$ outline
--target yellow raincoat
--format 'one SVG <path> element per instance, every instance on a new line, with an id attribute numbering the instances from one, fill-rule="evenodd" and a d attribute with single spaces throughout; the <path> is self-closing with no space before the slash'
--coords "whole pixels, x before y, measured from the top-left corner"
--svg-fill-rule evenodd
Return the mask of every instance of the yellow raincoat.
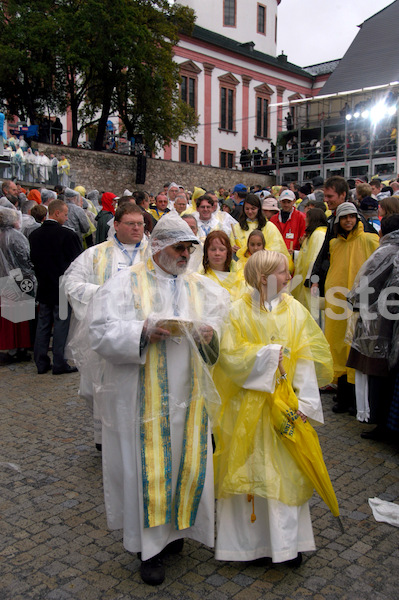
<path id="1" fill-rule="evenodd" d="M 248 289 L 246 286 L 242 271 L 237 271 L 234 260 L 231 265 L 230 272 L 228 276 L 223 280 L 218 278 L 217 273 L 209 268 L 205 274 L 203 267 L 200 271 L 201 274 L 211 279 L 220 285 L 230 293 L 231 300 L 234 301 L 240 298 Z"/>
<path id="2" fill-rule="evenodd" d="M 306 307 L 310 312 L 310 288 L 306 288 L 304 285 L 306 279 L 310 277 L 312 268 L 325 239 L 327 228 L 328 227 L 322 226 L 314 230 L 310 237 L 305 238 L 295 262 L 295 276 L 300 275 L 303 281 L 292 290 L 292 295 Z"/>
<path id="3" fill-rule="evenodd" d="M 325 283 L 325 294 L 326 298 L 325 307 L 325 334 L 330 346 L 334 364 L 334 380 L 346 374 L 349 382 L 355 384 L 354 370 L 346 366 L 350 348 L 344 341 L 349 313 L 343 320 L 344 308 L 336 305 L 338 300 L 343 306 L 346 296 L 340 291 L 334 293 L 332 298 L 333 287 L 341 287 L 346 289 L 346 294 L 351 290 L 356 276 L 360 268 L 363 264 L 379 246 L 379 237 L 375 234 L 364 232 L 363 224 L 359 222 L 356 228 L 346 238 L 340 235 L 330 241 L 330 264 Z M 333 318 L 333 314 L 342 316 L 340 320 Z"/>
<path id="4" fill-rule="evenodd" d="M 214 432 L 216 443 L 216 451 L 214 457 L 216 498 L 224 498 L 239 494 L 248 494 L 278 501 L 291 506 L 301 506 L 310 499 L 314 486 L 328 504 L 334 515 L 338 515 L 338 505 L 322 457 L 316 434 L 309 423 L 304 423 L 297 416 L 298 401 L 291 386 L 298 360 L 308 360 L 314 362 L 319 387 L 325 385 L 332 380 L 332 363 L 328 345 L 321 331 L 308 312 L 301 304 L 287 294 L 283 294 L 281 302 L 271 312 L 261 309 L 250 294 L 246 294 L 232 305 L 226 330 L 221 342 L 220 357 L 214 371 L 214 380 L 222 400 L 221 411 Z M 281 382 L 272 393 L 247 389 L 243 387 L 255 363 L 257 352 L 268 344 L 281 344 L 284 349 L 284 367 L 287 373 L 287 382 Z M 309 469 L 309 462 L 313 463 L 313 474 Z"/>
<path id="5" fill-rule="evenodd" d="M 268 220 L 262 230 L 265 240 L 265 248 L 266 250 L 279 252 L 285 255 L 289 261 L 290 271 L 292 270 L 293 263 L 283 239 L 279 231 L 275 225 Z M 247 220 L 248 226 L 248 230 L 243 230 L 239 224 L 233 226 L 234 234 L 233 236 L 233 230 L 230 236 L 230 241 L 232 245 L 236 245 L 246 252 L 247 248 L 248 238 L 251 232 L 258 228 L 258 220 L 253 221 Z M 245 255 L 241 254 L 240 258 L 243 259 Z"/>

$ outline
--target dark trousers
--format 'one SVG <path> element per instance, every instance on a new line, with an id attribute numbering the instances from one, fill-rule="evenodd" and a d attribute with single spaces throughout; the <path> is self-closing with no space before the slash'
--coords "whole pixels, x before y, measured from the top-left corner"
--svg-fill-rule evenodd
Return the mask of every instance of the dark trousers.
<path id="1" fill-rule="evenodd" d="M 59 312 L 59 305 L 49 305 L 40 303 L 38 317 L 34 347 L 34 359 L 38 370 L 46 369 L 50 364 L 50 360 L 48 353 L 52 327 L 54 325 L 52 350 L 53 354 L 53 369 L 60 370 L 67 364 L 64 356 L 64 352 L 69 329 L 71 313 L 71 308 L 68 304 L 68 317 L 64 320 L 60 319 Z"/>

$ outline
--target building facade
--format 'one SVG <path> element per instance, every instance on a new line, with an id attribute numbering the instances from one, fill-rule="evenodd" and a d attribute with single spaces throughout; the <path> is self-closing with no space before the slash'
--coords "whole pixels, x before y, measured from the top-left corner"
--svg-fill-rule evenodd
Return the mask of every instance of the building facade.
<path id="1" fill-rule="evenodd" d="M 175 143 L 161 151 L 158 156 L 165 159 L 231 168 L 239 167 L 241 150 L 259 148 L 262 153 L 267 150 L 271 159 L 271 143 L 276 143 L 279 132 L 296 123 L 302 109 L 287 105 L 283 110 L 282 103 L 315 96 L 325 82 L 325 77 L 312 74 L 288 61 L 285 55 L 276 56 L 278 6 L 282 0 L 223 0 L 213 3 L 202 0 L 186 0 L 184 4 L 195 10 L 197 18 L 192 36 L 182 35 L 175 49 L 175 60 L 180 66 L 181 82 L 181 97 L 196 110 L 200 124 L 195 138 L 182 137 Z"/>

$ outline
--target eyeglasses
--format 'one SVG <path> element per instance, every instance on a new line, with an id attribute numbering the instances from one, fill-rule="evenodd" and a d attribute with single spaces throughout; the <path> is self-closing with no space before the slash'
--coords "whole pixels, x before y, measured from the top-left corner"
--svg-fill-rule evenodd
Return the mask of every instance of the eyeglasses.
<path id="1" fill-rule="evenodd" d="M 144 222 L 135 222 L 121 221 L 120 224 L 125 225 L 129 227 L 132 227 L 139 228 L 144 226 Z"/>
<path id="2" fill-rule="evenodd" d="M 195 250 L 195 248 L 193 245 L 187 246 L 186 246 L 182 244 L 176 244 L 178 245 L 174 245 L 170 246 L 178 253 L 181 254 L 187 250 L 190 253 L 188 254 L 192 254 Z"/>

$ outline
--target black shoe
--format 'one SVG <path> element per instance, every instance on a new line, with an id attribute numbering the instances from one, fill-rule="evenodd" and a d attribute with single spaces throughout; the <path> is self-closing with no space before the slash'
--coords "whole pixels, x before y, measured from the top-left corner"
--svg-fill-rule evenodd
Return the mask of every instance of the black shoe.
<path id="1" fill-rule="evenodd" d="M 68 365 L 66 365 L 60 369 L 54 369 L 53 367 L 52 374 L 55 375 L 63 374 L 74 373 L 78 371 L 79 370 L 75 367 L 73 367 L 67 364 Z"/>
<path id="2" fill-rule="evenodd" d="M 364 439 L 375 440 L 382 440 L 386 438 L 387 438 L 387 432 L 382 428 L 378 426 L 377 427 L 370 431 L 365 431 L 360 434 L 360 437 Z"/>
<path id="3" fill-rule="evenodd" d="M 96 443 L 95 446 L 97 451 L 102 452 L 102 444 Z"/>
<path id="4" fill-rule="evenodd" d="M 16 362 L 17 362 L 16 357 L 16 355 L 12 355 L 8 353 L 3 353 L 1 354 L 0 363 L 1 365 L 5 365 L 12 364 Z"/>
<path id="5" fill-rule="evenodd" d="M 339 414 L 348 412 L 348 407 L 338 403 L 335 403 L 332 408 L 332 412 Z"/>
<path id="6" fill-rule="evenodd" d="M 18 349 L 16 355 L 16 362 L 26 362 L 31 361 L 31 356 L 27 349 Z"/>
<path id="7" fill-rule="evenodd" d="M 356 417 L 357 413 L 357 409 L 356 408 L 351 406 L 351 407 L 348 408 L 348 412 L 350 416 L 352 416 Z"/>
<path id="8" fill-rule="evenodd" d="M 44 374 L 48 372 L 52 369 L 52 365 L 50 364 L 49 363 L 46 367 L 42 368 L 38 368 L 37 371 L 38 374 Z"/>
<path id="9" fill-rule="evenodd" d="M 298 552 L 297 557 L 293 559 L 279 563 L 292 568 L 298 568 L 302 563 L 302 553 L 300 552 Z"/>
<path id="10" fill-rule="evenodd" d="M 183 549 L 184 543 L 184 538 L 173 541 L 173 542 L 169 543 L 164 549 L 163 548 L 162 555 L 167 554 L 176 554 L 180 553 Z"/>
<path id="11" fill-rule="evenodd" d="M 165 578 L 165 569 L 163 563 L 162 558 L 160 554 L 159 554 L 145 561 L 142 561 L 140 567 L 140 572 L 142 580 L 149 585 L 158 585 L 162 584 Z"/>

